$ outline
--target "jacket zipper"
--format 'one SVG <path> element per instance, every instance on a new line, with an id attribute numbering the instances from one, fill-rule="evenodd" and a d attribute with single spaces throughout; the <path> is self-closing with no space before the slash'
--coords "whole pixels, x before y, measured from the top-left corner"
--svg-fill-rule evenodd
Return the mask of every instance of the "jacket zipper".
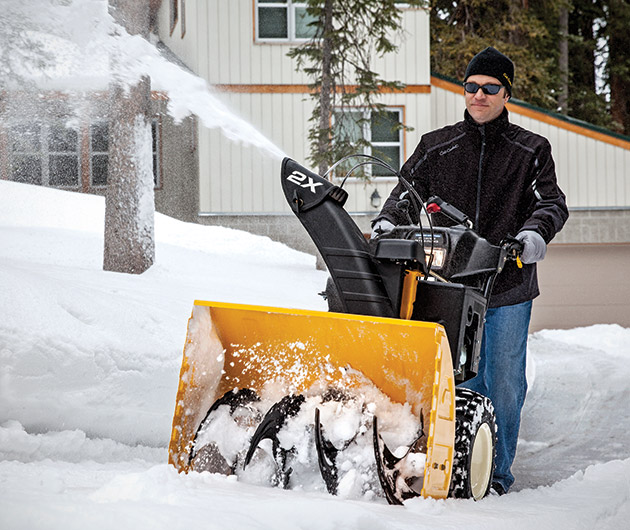
<path id="1" fill-rule="evenodd" d="M 485 132 L 485 125 L 482 125 L 479 129 L 481 134 L 482 140 L 481 148 L 478 171 L 477 186 L 476 206 L 475 219 L 475 223 L 474 227 L 477 232 L 480 228 L 479 225 L 481 194 L 482 172 L 486 141 Z"/>

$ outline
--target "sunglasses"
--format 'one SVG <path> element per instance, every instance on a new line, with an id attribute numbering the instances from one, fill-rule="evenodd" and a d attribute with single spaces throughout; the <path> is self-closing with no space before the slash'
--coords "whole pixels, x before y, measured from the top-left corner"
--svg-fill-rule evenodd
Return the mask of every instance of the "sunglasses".
<path id="1" fill-rule="evenodd" d="M 469 93 L 474 94 L 481 88 L 484 94 L 489 95 L 497 95 L 503 86 L 499 84 L 490 84 L 480 85 L 476 83 L 472 82 L 467 82 L 463 84 L 465 91 Z"/>

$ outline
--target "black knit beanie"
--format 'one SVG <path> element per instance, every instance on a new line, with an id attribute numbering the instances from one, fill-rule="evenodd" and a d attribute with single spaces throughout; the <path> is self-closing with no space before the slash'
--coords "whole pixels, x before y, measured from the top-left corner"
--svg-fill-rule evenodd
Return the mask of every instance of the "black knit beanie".
<path id="1" fill-rule="evenodd" d="M 465 82 L 471 75 L 485 75 L 493 77 L 499 80 L 506 88 L 510 97 L 512 93 L 512 86 L 514 79 L 514 66 L 511 60 L 493 47 L 488 47 L 475 55 L 468 65 L 465 74 Z"/>

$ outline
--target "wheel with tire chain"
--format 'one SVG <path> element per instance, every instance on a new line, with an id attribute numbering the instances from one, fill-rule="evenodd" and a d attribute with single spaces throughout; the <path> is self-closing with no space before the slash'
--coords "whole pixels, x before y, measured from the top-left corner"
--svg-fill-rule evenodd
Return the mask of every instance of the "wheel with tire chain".
<path id="1" fill-rule="evenodd" d="M 456 426 L 453 465 L 449 497 L 481 499 L 489 493 L 494 470 L 496 450 L 496 426 L 494 408 L 490 399 L 466 388 L 456 388 Z"/>

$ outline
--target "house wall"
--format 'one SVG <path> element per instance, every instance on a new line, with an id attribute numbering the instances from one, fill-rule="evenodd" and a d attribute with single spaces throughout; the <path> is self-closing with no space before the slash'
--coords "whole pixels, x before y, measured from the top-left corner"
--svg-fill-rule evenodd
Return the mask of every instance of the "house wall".
<path id="1" fill-rule="evenodd" d="M 285 55 L 296 44 L 260 43 L 255 41 L 254 12 L 255 1 L 251 0 L 186 0 L 186 32 L 182 39 L 181 19 L 170 32 L 169 2 L 163 2 L 158 15 L 159 37 L 190 69 L 207 80 L 217 92 L 217 96 L 238 116 L 248 121 L 290 157 L 307 166 L 309 147 L 307 138 L 312 107 L 308 87 L 309 79 L 302 73 L 296 71 L 294 62 Z M 235 143 L 218 132 L 199 127 L 199 211 L 203 222 L 213 222 L 212 217 L 255 213 L 265 215 L 290 213 L 279 186 L 281 160 L 272 157 L 264 151 L 247 145 L 247 138 Z M 398 53 L 375 62 L 375 68 L 387 79 L 401 80 L 409 86 L 405 93 L 382 95 L 382 102 L 402 109 L 405 121 L 416 129 L 403 135 L 405 155 L 416 146 L 421 134 L 430 128 L 429 16 L 424 9 L 408 9 L 403 12 L 403 35 Z M 370 206 L 370 196 L 376 188 L 383 197 L 393 186 L 393 180 L 376 180 L 367 187 L 363 181 L 350 179 L 345 186 L 351 197 L 347 206 L 349 211 L 373 213 L 378 211 Z"/>
<path id="2" fill-rule="evenodd" d="M 2 107 L 0 111 L 0 179 L 11 179 L 10 160 L 12 141 L 10 130 L 13 125 L 28 123 L 48 127 L 59 123 L 71 125 L 76 131 L 78 138 L 77 150 L 69 150 L 68 154 L 78 157 L 78 181 L 70 184 L 55 186 L 70 191 L 78 191 L 98 195 L 105 195 L 107 189 L 104 183 L 94 183 L 91 178 L 91 160 L 92 152 L 89 135 L 90 125 L 109 120 L 110 99 L 106 90 L 74 94 L 48 91 L 42 98 L 42 92 L 7 92 L 2 94 Z M 156 124 L 158 147 L 158 184 L 154 191 L 156 211 L 184 220 L 194 222 L 198 217 L 198 172 L 196 140 L 196 121 L 192 118 L 187 118 L 176 124 L 166 111 L 167 101 L 157 93 L 153 93 L 151 115 Z M 32 154 L 42 157 L 44 163 L 48 158 L 37 148 Z M 56 185 L 43 178 L 42 185 Z"/>
<path id="3" fill-rule="evenodd" d="M 542 329 L 566 329 L 597 324 L 616 324 L 630 328 L 630 277 L 627 273 L 630 256 L 630 243 L 614 244 L 558 244 L 550 245 L 545 260 L 538 265 L 538 272 L 541 295 L 534 301 L 530 331 L 536 331 Z"/>

